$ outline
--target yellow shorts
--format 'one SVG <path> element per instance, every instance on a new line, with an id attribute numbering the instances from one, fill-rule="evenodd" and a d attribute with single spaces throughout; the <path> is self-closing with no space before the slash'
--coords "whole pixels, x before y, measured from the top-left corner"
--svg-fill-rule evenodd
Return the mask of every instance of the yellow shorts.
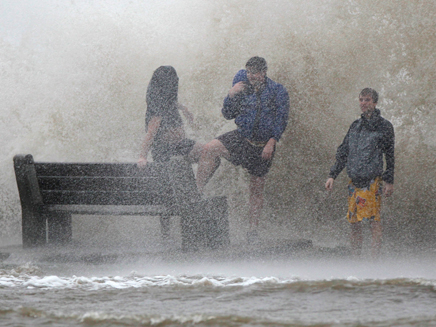
<path id="1" fill-rule="evenodd" d="M 349 192 L 348 201 L 348 207 L 347 220 L 351 223 L 355 223 L 366 220 L 371 221 L 380 221 L 381 198 L 382 190 L 382 181 L 380 177 L 377 177 L 375 180 L 371 181 L 369 188 L 356 188 L 350 180 L 348 187 Z"/>

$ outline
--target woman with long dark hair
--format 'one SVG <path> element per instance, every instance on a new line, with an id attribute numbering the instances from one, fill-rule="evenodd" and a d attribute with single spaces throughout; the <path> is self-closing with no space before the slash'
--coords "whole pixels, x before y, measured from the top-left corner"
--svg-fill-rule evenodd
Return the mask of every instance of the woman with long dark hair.
<path id="1" fill-rule="evenodd" d="M 203 146 L 194 141 L 186 138 L 183 122 L 179 111 L 182 112 L 189 122 L 193 122 L 193 117 L 186 107 L 178 103 L 178 87 L 179 79 L 175 69 L 171 66 L 161 66 L 154 71 L 148 86 L 146 97 L 147 108 L 145 121 L 146 133 L 139 159 L 138 166 L 143 167 L 147 164 L 147 155 L 150 150 L 154 161 L 160 162 L 169 160 L 171 156 L 187 156 L 191 162 L 198 162 L 201 152 Z"/>

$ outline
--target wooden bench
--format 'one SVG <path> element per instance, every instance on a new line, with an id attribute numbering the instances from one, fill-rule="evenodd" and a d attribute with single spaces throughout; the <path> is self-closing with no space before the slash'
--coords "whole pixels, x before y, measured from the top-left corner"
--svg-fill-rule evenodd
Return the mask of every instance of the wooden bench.
<path id="1" fill-rule="evenodd" d="M 142 170 L 132 163 L 72 163 L 34 162 L 32 155 L 16 155 L 13 160 L 22 211 L 22 233 L 23 247 L 32 247 L 49 243 L 66 243 L 72 240 L 72 215 L 132 215 L 161 216 L 161 228 L 164 235 L 168 233 L 168 222 L 170 216 L 181 216 L 182 250 L 194 250 L 200 246 L 215 248 L 228 244 L 229 240 L 226 197 L 220 197 L 202 200 L 197 190 L 192 165 L 182 157 L 176 157 L 165 163 L 150 163 Z"/>

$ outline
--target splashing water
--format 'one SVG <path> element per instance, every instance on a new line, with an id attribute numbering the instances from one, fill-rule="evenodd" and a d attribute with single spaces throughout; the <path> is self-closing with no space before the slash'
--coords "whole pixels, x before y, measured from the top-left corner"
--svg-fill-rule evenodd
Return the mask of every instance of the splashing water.
<path id="1" fill-rule="evenodd" d="M 234 123 L 225 121 L 219 112 L 234 74 L 253 54 L 265 57 L 269 64 L 269 76 L 286 86 L 291 95 L 293 119 L 279 145 L 274 165 L 269 177 L 266 192 L 265 222 L 294 227 L 303 223 L 311 228 L 319 224 L 314 218 L 322 218 L 322 225 L 329 225 L 344 215 L 344 205 L 345 172 L 341 176 L 334 194 L 326 199 L 322 189 L 336 149 L 350 124 L 358 115 L 357 95 L 362 88 L 369 86 L 380 91 L 379 106 L 384 116 L 393 122 L 396 129 L 396 195 L 385 203 L 386 230 L 396 241 L 409 245 L 431 241 L 436 225 L 431 214 L 435 212 L 436 120 L 434 81 L 436 76 L 434 4 L 429 1 L 406 2 L 367 0 L 264 1 L 228 0 L 213 2 L 195 0 L 177 1 L 97 1 L 75 0 L 60 3 L 54 0 L 17 2 L 5 0 L 0 4 L 0 62 L 2 94 L 0 128 L 0 171 L 3 177 L 0 186 L 0 236 L 9 237 L 20 235 L 20 209 L 12 166 L 12 157 L 19 153 L 32 153 L 37 161 L 136 161 L 144 131 L 145 89 L 154 69 L 160 65 L 171 64 L 177 69 L 180 79 L 180 100 L 196 114 L 197 129 L 188 130 L 190 137 L 205 142 L 234 127 Z M 224 163 L 209 186 L 209 192 L 228 195 L 235 221 L 243 221 L 246 208 L 247 175 L 239 169 Z"/>

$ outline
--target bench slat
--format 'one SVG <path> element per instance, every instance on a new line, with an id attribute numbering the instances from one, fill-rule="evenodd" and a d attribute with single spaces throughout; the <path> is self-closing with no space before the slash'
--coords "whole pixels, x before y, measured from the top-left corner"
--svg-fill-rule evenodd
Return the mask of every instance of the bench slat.
<path id="1" fill-rule="evenodd" d="M 155 206 L 127 205 L 122 207 L 118 206 L 111 206 L 77 205 L 48 205 L 43 209 L 47 212 L 68 212 L 72 214 L 85 215 L 125 215 L 146 216 L 165 215 L 172 214 L 171 210 L 164 206 Z"/>
<path id="2" fill-rule="evenodd" d="M 35 162 L 35 169 L 38 176 L 104 176 L 121 177 L 125 176 L 134 177 L 138 177 L 142 176 L 147 177 L 156 177 L 160 178 L 163 174 L 162 164 L 156 162 L 150 163 L 144 168 L 138 168 L 136 164 L 128 163 L 55 163 Z"/>
<path id="3" fill-rule="evenodd" d="M 38 180 L 41 191 L 54 190 L 63 190 L 86 191 L 109 190 L 113 192 L 128 191 L 138 191 L 155 193 L 159 192 L 170 195 L 172 191 L 168 182 L 168 181 L 154 177 L 143 178 L 135 177 L 71 177 L 67 176 L 63 177 L 53 176 L 47 177 L 39 177 Z"/>
<path id="4" fill-rule="evenodd" d="M 66 205 L 71 204 L 98 205 L 167 205 L 173 203 L 173 196 L 169 196 L 161 193 L 139 192 L 122 192 L 86 191 L 41 191 L 43 199 L 45 205 L 62 204 Z"/>

